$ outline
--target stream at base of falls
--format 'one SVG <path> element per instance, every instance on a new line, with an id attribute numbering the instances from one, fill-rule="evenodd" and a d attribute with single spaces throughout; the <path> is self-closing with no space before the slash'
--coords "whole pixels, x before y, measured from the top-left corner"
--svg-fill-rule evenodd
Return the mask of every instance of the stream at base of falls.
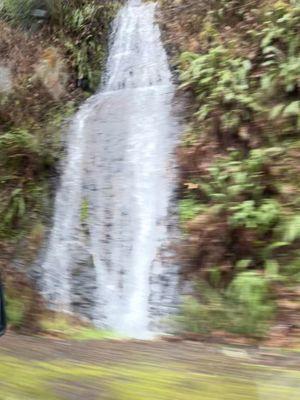
<path id="1" fill-rule="evenodd" d="M 174 159 L 174 152 L 178 137 L 177 123 L 172 113 L 172 104 L 175 90 L 166 54 L 161 43 L 159 28 L 155 22 L 155 3 L 129 0 L 119 13 L 114 22 L 105 80 L 100 90 L 83 105 L 74 118 L 69 129 L 67 153 L 60 185 L 56 198 L 52 229 L 42 267 L 42 292 L 50 307 L 59 311 L 79 313 L 88 317 L 99 327 L 107 328 L 131 337 L 144 338 L 151 336 L 151 331 L 157 330 L 175 309 L 178 295 L 178 269 L 171 246 L 177 235 L 177 220 L 174 201 L 176 171 Z"/>

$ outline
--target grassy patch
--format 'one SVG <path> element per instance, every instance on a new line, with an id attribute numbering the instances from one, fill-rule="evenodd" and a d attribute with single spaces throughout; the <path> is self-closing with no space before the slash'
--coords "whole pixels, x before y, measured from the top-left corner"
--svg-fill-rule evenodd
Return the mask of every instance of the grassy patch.
<path id="1" fill-rule="evenodd" d="M 112 332 L 104 330 L 97 329 L 93 327 L 82 326 L 71 322 L 65 316 L 59 316 L 53 319 L 44 319 L 41 325 L 43 330 L 51 335 L 63 337 L 67 339 L 71 339 L 80 341 L 89 340 L 117 339 L 119 336 Z"/>

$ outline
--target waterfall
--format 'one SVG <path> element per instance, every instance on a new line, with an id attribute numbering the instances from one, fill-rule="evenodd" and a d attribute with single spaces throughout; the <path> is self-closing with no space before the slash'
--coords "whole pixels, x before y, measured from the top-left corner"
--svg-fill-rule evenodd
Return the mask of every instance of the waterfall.
<path id="1" fill-rule="evenodd" d="M 161 42 L 159 29 L 155 22 L 155 4 L 138 0 L 129 0 L 116 17 L 113 28 L 105 79 L 99 92 L 88 100 L 77 113 L 70 127 L 65 165 L 56 199 L 54 221 L 43 266 L 42 292 L 51 307 L 70 313 L 85 300 L 89 315 L 97 326 L 109 328 L 132 337 L 147 337 L 155 321 L 167 316 L 176 298 L 177 269 L 172 259 L 168 259 L 168 246 L 171 242 L 170 225 L 170 208 L 174 191 L 174 175 L 173 154 L 176 143 L 176 124 L 172 114 L 172 103 L 174 89 L 166 55 Z M 83 207 L 85 216 L 83 221 Z"/>

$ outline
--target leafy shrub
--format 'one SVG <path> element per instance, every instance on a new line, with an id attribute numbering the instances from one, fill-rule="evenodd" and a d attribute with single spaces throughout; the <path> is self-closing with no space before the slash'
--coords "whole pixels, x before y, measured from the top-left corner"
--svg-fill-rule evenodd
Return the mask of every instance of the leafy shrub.
<path id="1" fill-rule="evenodd" d="M 186 248 L 191 260 L 190 272 L 194 274 L 195 279 L 204 278 L 215 287 L 217 295 L 206 295 L 202 289 L 196 292 L 197 300 L 188 301 L 183 308 L 189 329 L 202 330 L 212 330 L 221 328 L 216 316 L 222 309 L 223 329 L 241 333 L 262 335 L 276 311 L 268 294 L 278 283 L 292 286 L 300 280 L 299 248 L 300 238 L 299 210 L 300 206 L 299 164 L 300 94 L 299 72 L 300 36 L 300 0 L 258 1 L 219 0 L 205 2 L 205 7 L 194 0 L 192 11 L 181 8 L 178 17 L 165 15 L 172 26 L 180 26 L 184 33 L 180 45 L 191 51 L 183 51 L 180 57 L 179 70 L 183 89 L 187 90 L 193 100 L 191 123 L 187 131 L 192 133 L 183 144 L 180 156 L 184 170 L 183 197 L 181 211 L 183 225 L 191 236 Z M 198 24 L 185 26 L 185 20 L 193 20 L 192 13 L 197 13 Z M 177 8 L 171 1 L 163 0 L 168 4 L 167 11 Z M 215 210 L 214 218 L 206 218 L 211 212 Z M 273 294 L 281 292 L 278 286 Z M 186 180 L 193 183 L 187 187 Z"/>
<path id="2" fill-rule="evenodd" d="M 182 306 L 180 315 L 177 319 L 180 329 L 190 332 L 197 333 L 206 334 L 219 329 L 234 333 L 258 337 L 262 337 L 266 334 L 268 327 L 274 316 L 275 308 L 274 302 L 270 297 L 270 281 L 262 275 L 254 271 L 248 271 L 238 274 L 229 286 L 222 292 L 215 290 L 207 284 L 203 282 L 198 286 L 197 291 L 200 301 L 193 297 L 187 297 Z"/>
<path id="3" fill-rule="evenodd" d="M 270 184 L 268 174 L 268 166 L 280 155 L 282 150 L 279 148 L 263 148 L 250 151 L 248 157 L 244 158 L 240 152 L 235 151 L 230 153 L 228 156 L 219 158 L 207 168 L 207 175 L 203 174 L 200 179 L 198 177 L 198 185 L 203 201 L 220 204 L 228 211 L 238 211 L 237 207 L 250 207 L 252 203 L 247 203 L 243 206 L 240 204 L 249 201 L 256 203 L 260 203 L 264 201 L 268 203 L 272 201 L 265 198 L 265 193 Z"/>
<path id="4" fill-rule="evenodd" d="M 48 14 L 47 23 L 54 27 L 60 41 L 64 38 L 63 41 L 66 51 L 76 72 L 78 81 L 86 80 L 85 89 L 95 90 L 99 84 L 101 72 L 105 58 L 105 48 L 107 36 L 111 22 L 119 6 L 119 1 L 109 1 L 101 3 L 95 0 L 90 1 L 84 0 L 27 0 L 23 1 L 15 0 L 4 0 L 1 15 L 13 23 L 29 29 L 34 20 L 33 11 L 38 8 L 43 8 Z"/>
<path id="5" fill-rule="evenodd" d="M 39 149 L 37 138 L 26 130 L 22 129 L 17 129 L 13 131 L 8 131 L 0 136 L 0 153 L 1 161 L 3 162 L 7 161 L 11 156 L 11 158 L 22 157 L 24 154 L 24 152 L 34 154 L 38 153 Z"/>
<path id="6" fill-rule="evenodd" d="M 209 13 L 213 18 L 217 24 L 219 23 L 223 23 L 224 19 L 229 19 L 239 21 L 243 18 L 247 9 L 247 0 L 217 0 L 216 3 L 212 2 L 215 6 Z M 217 9 L 216 7 L 217 4 Z"/>
<path id="7" fill-rule="evenodd" d="M 8 324 L 15 328 L 19 328 L 22 325 L 25 311 L 23 302 L 21 298 L 11 297 L 7 297 L 6 300 L 6 304 L 7 320 Z"/>
<path id="8" fill-rule="evenodd" d="M 245 201 L 229 208 L 233 213 L 229 221 L 235 226 L 242 226 L 249 229 L 257 229 L 263 232 L 267 232 L 273 226 L 278 222 L 280 214 L 280 210 L 278 202 L 270 199 L 266 199 L 259 206 L 252 200 Z"/>
<path id="9" fill-rule="evenodd" d="M 3 0 L 1 12 L 2 12 L 3 16 L 16 23 L 21 24 L 28 27 L 32 22 L 34 18 L 33 13 L 35 9 L 42 9 L 47 12 L 49 17 L 54 24 L 62 26 L 64 21 L 64 17 L 69 13 L 72 8 L 78 7 L 84 4 L 84 0 L 15 0 Z"/>
<path id="10" fill-rule="evenodd" d="M 250 335 L 263 335 L 266 331 L 268 324 L 274 316 L 274 305 L 270 297 L 270 292 L 269 281 L 263 276 L 255 271 L 246 271 L 246 272 L 239 273 L 226 290 L 226 299 L 228 303 L 228 316 L 230 323 L 229 329 L 235 333 L 240 333 Z"/>
<path id="11" fill-rule="evenodd" d="M 7 18 L 17 23 L 20 23 L 25 26 L 32 21 L 32 13 L 38 2 L 35 0 L 3 0 L 2 4 L 1 13 Z"/>
<path id="12" fill-rule="evenodd" d="M 192 198 L 187 198 L 180 201 L 179 208 L 180 219 L 183 223 L 188 221 L 192 219 L 198 215 L 203 209 L 203 206 L 196 200 Z"/>
<path id="13" fill-rule="evenodd" d="M 258 102 L 250 93 L 250 87 L 251 83 L 249 77 L 252 66 L 248 59 L 234 56 L 230 50 L 222 46 L 217 46 L 212 48 L 205 54 L 183 53 L 181 56 L 181 72 L 180 77 L 182 82 L 182 88 L 191 87 L 194 91 L 200 107 L 196 114 L 200 121 L 209 120 L 217 111 L 220 116 L 223 129 L 237 128 L 241 122 L 249 119 L 252 112 L 261 110 Z"/>
<path id="14" fill-rule="evenodd" d="M 226 314 L 223 295 L 203 281 L 197 283 L 196 292 L 199 298 L 197 298 L 190 296 L 185 297 L 181 307 L 179 316 L 175 318 L 175 325 L 178 324 L 178 329 L 193 333 L 207 334 L 216 329 L 226 329 Z"/>
<path id="15" fill-rule="evenodd" d="M 65 43 L 66 49 L 70 55 L 77 74 L 77 78 L 79 82 L 85 79 L 88 83 L 89 89 L 94 90 L 98 87 L 101 76 L 101 72 L 105 59 L 106 51 L 105 51 L 107 35 L 109 31 L 110 24 L 118 9 L 120 1 L 110 1 L 101 3 L 94 1 L 83 1 L 68 8 L 64 15 L 64 29 L 67 35 Z"/>
<path id="16" fill-rule="evenodd" d="M 261 198 L 264 188 L 263 177 L 263 167 L 267 161 L 267 156 L 261 151 L 253 150 L 246 159 L 243 159 L 238 152 L 231 153 L 228 157 L 220 158 L 208 168 L 208 175 L 200 181 L 200 188 L 210 200 L 216 203 L 223 203 L 225 207 L 236 200 L 241 201 L 244 196 L 249 196 L 253 199 L 257 199 Z"/>
<path id="17" fill-rule="evenodd" d="M 1 198 L 0 215 L 1 219 L 0 226 L 0 237 L 3 238 L 8 237 L 16 239 L 23 234 L 23 230 L 27 227 L 28 224 L 32 223 L 32 219 L 37 218 L 44 206 L 45 187 L 39 182 L 34 183 L 28 182 L 22 186 L 24 187 L 11 188 L 9 185 L 5 193 L 6 197 L 4 199 L 3 193 L 1 193 Z"/>

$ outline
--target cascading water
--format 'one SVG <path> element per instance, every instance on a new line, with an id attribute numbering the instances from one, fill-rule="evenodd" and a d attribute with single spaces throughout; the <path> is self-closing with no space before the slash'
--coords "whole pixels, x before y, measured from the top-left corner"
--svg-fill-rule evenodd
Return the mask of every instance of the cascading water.
<path id="1" fill-rule="evenodd" d="M 161 42 L 159 29 L 155 22 L 155 4 L 138 0 L 129 0 L 119 13 L 115 21 L 105 81 L 100 92 L 87 101 L 74 118 L 69 134 L 68 151 L 61 186 L 56 198 L 54 222 L 43 267 L 43 292 L 50 305 L 55 309 L 72 312 L 78 303 L 83 291 L 90 297 L 89 314 L 97 326 L 105 326 L 132 337 L 146 337 L 154 320 L 166 316 L 175 299 L 176 287 L 176 268 L 164 256 L 171 238 L 168 225 L 171 200 L 174 190 L 174 169 L 172 165 L 172 155 L 176 142 L 176 125 L 171 114 L 174 89 L 166 55 Z M 90 288 L 83 288 L 90 278 Z M 74 292 L 78 295 L 74 301 Z"/>

